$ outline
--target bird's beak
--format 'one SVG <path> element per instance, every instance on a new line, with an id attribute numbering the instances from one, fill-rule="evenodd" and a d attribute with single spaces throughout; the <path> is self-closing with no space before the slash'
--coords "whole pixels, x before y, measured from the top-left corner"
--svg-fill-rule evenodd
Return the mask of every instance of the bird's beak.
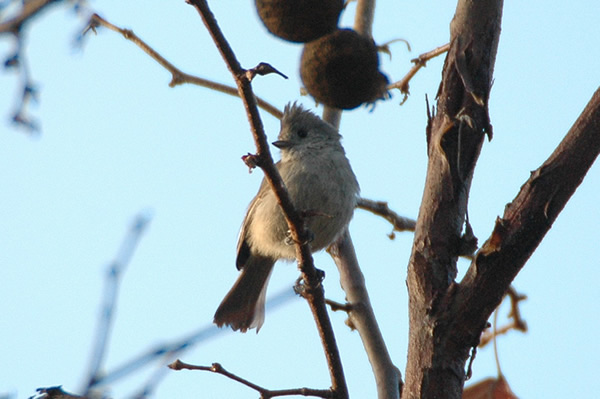
<path id="1" fill-rule="evenodd" d="M 272 143 L 274 146 L 280 149 L 283 149 L 288 148 L 292 146 L 292 144 L 290 141 L 282 140 L 277 140 Z"/>

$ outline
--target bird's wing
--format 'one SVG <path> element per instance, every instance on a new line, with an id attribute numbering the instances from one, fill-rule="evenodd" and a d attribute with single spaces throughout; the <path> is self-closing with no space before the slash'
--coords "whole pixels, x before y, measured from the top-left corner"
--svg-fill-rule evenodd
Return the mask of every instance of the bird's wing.
<path id="1" fill-rule="evenodd" d="M 264 177 L 258 192 L 248 207 L 247 212 L 242 224 L 238 237 L 236 264 L 237 269 L 240 270 L 244 267 L 250 255 L 250 248 L 246 239 L 247 231 L 247 227 L 251 222 L 254 215 L 257 204 L 262 198 L 270 193 L 270 188 L 266 179 Z M 277 162 L 275 166 L 279 169 L 281 162 Z"/>

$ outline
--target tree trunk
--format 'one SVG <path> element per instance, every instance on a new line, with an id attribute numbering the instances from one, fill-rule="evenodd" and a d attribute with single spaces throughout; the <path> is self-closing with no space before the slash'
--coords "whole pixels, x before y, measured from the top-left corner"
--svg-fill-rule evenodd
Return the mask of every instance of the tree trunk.
<path id="1" fill-rule="evenodd" d="M 456 12 L 450 27 L 451 34 L 450 49 L 445 61 L 442 81 L 438 93 L 437 112 L 430 116 L 427 131 L 428 155 L 429 159 L 425 189 L 417 223 L 407 280 L 409 292 L 410 340 L 403 398 L 461 398 L 465 376 L 465 364 L 471 347 L 477 344 L 477 340 L 457 343 L 450 341 L 453 337 L 448 317 L 448 308 L 455 286 L 454 280 L 457 274 L 456 261 L 462 250 L 461 232 L 464 224 L 472 175 L 484 138 L 492 135 L 488 111 L 488 100 L 492 82 L 493 69 L 499 38 L 503 1 L 499 0 L 459 0 Z"/>

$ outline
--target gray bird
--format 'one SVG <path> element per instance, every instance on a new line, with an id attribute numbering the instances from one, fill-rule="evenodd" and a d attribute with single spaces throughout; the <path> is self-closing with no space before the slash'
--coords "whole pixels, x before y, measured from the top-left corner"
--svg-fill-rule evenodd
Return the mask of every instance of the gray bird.
<path id="1" fill-rule="evenodd" d="M 336 129 L 311 112 L 294 103 L 285 107 L 278 139 L 273 144 L 281 150 L 281 159 L 276 165 L 296 209 L 306 214 L 306 226 L 312 234 L 310 245 L 312 253 L 326 248 L 336 240 L 351 220 L 358 196 L 359 186 L 340 141 L 341 137 Z M 250 204 L 241 228 L 237 249 L 236 265 L 241 274 L 214 314 L 214 323 L 220 326 L 227 325 L 234 329 L 244 332 L 252 328 L 259 330 L 264 321 L 267 284 L 275 262 L 280 259 L 294 260 L 296 256 L 295 247 L 289 236 L 288 226 L 274 194 L 267 181 L 264 178 L 257 194 Z"/>

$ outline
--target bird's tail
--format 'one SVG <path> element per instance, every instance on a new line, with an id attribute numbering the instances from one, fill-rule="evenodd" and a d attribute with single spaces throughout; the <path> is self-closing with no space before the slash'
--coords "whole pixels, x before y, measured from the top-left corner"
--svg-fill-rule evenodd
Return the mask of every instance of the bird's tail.
<path id="1" fill-rule="evenodd" d="M 267 287 L 269 278 L 274 265 L 273 259 L 254 255 L 249 257 L 234 285 L 220 304 L 214 316 L 214 323 L 218 326 L 228 325 L 234 330 L 239 330 L 244 333 L 249 329 L 256 328 L 258 332 L 264 321 L 265 315 L 265 303 Z"/>

